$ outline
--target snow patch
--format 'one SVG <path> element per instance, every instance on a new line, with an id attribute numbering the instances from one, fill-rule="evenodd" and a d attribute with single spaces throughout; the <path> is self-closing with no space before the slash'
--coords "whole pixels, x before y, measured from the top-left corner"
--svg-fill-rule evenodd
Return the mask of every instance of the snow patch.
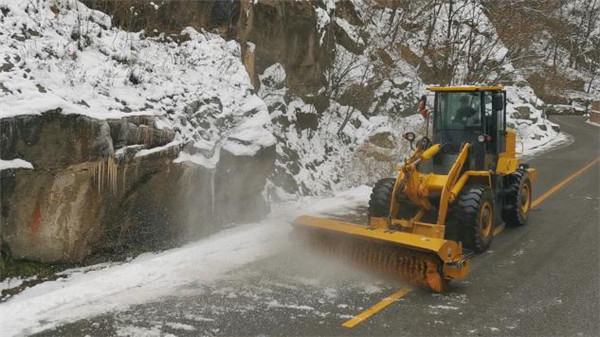
<path id="1" fill-rule="evenodd" d="M 308 311 L 312 311 L 316 310 L 313 307 L 304 305 L 290 304 L 285 304 L 279 303 L 276 299 L 271 301 L 267 303 L 268 308 L 287 308 L 297 310 Z"/>
<path id="2" fill-rule="evenodd" d="M 458 310 L 459 308 L 459 307 L 444 305 L 429 305 L 429 308 L 434 309 L 451 310 Z"/>
<path id="3" fill-rule="evenodd" d="M 196 330 L 197 329 L 193 326 L 186 324 L 175 322 L 166 322 L 165 324 L 166 326 L 177 330 L 192 331 Z"/>
<path id="4" fill-rule="evenodd" d="M 600 124 L 598 123 L 593 122 L 590 120 L 586 120 L 585 123 L 598 127 L 600 127 Z"/>
<path id="5" fill-rule="evenodd" d="M 28 169 L 32 169 L 34 168 L 32 164 L 22 159 L 2 160 L 0 158 L 0 171 L 4 170 L 13 169 L 21 169 L 19 168 Z"/>
<path id="6" fill-rule="evenodd" d="M 180 145 L 180 141 L 173 141 L 169 143 L 159 147 L 155 147 L 150 149 L 145 149 L 141 150 L 135 154 L 136 159 L 137 158 L 147 156 L 152 154 L 157 153 L 168 150 L 177 146 Z"/>

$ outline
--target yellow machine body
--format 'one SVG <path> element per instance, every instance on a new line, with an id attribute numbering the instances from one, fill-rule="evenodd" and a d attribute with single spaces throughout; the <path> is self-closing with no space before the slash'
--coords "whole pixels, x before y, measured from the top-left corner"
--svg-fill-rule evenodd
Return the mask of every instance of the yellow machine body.
<path id="1" fill-rule="evenodd" d="M 374 257 L 369 263 L 383 263 L 392 268 L 406 268 L 399 263 L 415 264 L 415 260 L 425 261 L 404 274 L 409 280 L 439 292 L 444 290 L 449 281 L 466 277 L 470 268 L 469 257 L 464 253 L 461 242 L 445 239 L 446 221 L 450 206 L 469 182 L 475 180 L 492 188 L 492 175 L 510 175 L 518 169 L 520 162 L 516 155 L 516 133 L 512 130 L 506 130 L 504 152 L 499 154 L 495 171 L 463 170 L 469 154 L 470 143 L 464 144 L 447 174 L 421 173 L 418 169 L 418 165 L 430 160 L 440 151 L 441 144 L 433 144 L 425 150 L 417 149 L 403 165 L 397 168 L 398 173 L 391 196 L 389 215 L 385 217 L 370 217 L 367 224 L 360 224 L 314 216 L 300 216 L 293 221 L 293 227 L 331 236 L 329 244 L 343 237 L 367 241 L 373 245 L 383 245 L 387 247 L 397 247 L 400 252 L 397 259 L 390 250 L 384 250 L 383 256 Z M 401 218 L 397 195 L 402 195 L 413 205 L 420 209 L 411 218 Z M 498 90 L 502 87 L 434 87 L 429 90 L 436 91 Z M 422 221 L 423 216 L 430 210 L 437 210 L 437 221 L 432 223 Z M 532 181 L 536 176 L 536 169 L 527 169 Z M 432 194 L 439 198 L 439 203 L 432 204 Z M 353 258 L 361 254 L 352 253 Z M 413 256 L 410 252 L 418 252 Z"/>

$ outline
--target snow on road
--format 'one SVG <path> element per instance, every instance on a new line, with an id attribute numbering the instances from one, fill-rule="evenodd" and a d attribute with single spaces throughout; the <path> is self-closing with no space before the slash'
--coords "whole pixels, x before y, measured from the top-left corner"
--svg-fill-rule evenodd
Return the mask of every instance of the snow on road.
<path id="1" fill-rule="evenodd" d="M 1 319 L 1 333 L 3 337 L 36 333 L 72 321 L 108 312 L 123 310 L 133 305 L 147 302 L 175 293 L 181 287 L 191 283 L 210 283 L 220 279 L 227 273 L 246 264 L 269 256 L 285 248 L 289 243 L 288 235 L 291 229 L 289 224 L 293 218 L 301 214 L 320 212 L 339 212 L 344 209 L 366 204 L 370 193 L 370 187 L 362 186 L 338 194 L 329 198 L 304 198 L 299 201 L 278 206 L 265 220 L 229 229 L 199 241 L 166 252 L 144 254 L 128 262 L 76 269 L 62 273 L 66 277 L 43 283 L 26 290 L 0 305 Z"/>

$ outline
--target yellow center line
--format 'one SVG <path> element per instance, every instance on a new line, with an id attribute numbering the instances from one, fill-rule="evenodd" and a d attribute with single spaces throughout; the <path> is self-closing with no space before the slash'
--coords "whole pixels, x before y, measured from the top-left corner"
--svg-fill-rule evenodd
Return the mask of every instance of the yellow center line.
<path id="1" fill-rule="evenodd" d="M 398 291 L 390 296 L 384 299 L 370 308 L 361 313 L 353 318 L 345 322 L 342 326 L 349 328 L 353 328 L 355 326 L 381 310 L 388 306 L 402 297 L 407 294 L 411 290 L 408 288 L 403 288 Z"/>
<path id="2" fill-rule="evenodd" d="M 582 174 L 594 165 L 600 161 L 600 156 L 565 179 L 551 188 L 541 196 L 532 202 L 531 209 L 537 206 L 550 196 L 559 190 L 571 181 Z"/>

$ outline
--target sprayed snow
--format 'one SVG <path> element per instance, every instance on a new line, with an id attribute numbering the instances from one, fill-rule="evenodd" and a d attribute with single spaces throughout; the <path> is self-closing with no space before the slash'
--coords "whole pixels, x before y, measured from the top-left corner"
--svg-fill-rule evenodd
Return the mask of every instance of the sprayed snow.
<path id="1" fill-rule="evenodd" d="M 13 169 L 21 169 L 19 168 L 28 169 L 33 169 L 33 165 L 29 162 L 26 161 L 22 159 L 2 160 L 0 158 L 0 171 L 4 170 Z"/>
<path id="2" fill-rule="evenodd" d="M 330 198 L 303 198 L 301 203 L 281 204 L 263 221 L 229 229 L 197 242 L 157 254 L 151 253 L 143 254 L 127 263 L 115 264 L 104 264 L 99 267 L 89 267 L 65 273 L 64 278 L 54 281 L 44 282 L 26 290 L 0 305 L 3 314 L 1 320 L 3 335 L 31 334 L 69 322 L 111 311 L 123 310 L 132 305 L 143 303 L 175 293 L 183 286 L 189 284 L 207 284 L 217 281 L 226 273 L 249 263 L 274 254 L 285 246 L 291 229 L 289 222 L 299 214 L 334 211 L 342 207 L 353 207 L 366 203 L 371 189 L 363 185 Z M 271 303 L 275 306 L 304 310 L 309 308 L 288 303 Z"/>

